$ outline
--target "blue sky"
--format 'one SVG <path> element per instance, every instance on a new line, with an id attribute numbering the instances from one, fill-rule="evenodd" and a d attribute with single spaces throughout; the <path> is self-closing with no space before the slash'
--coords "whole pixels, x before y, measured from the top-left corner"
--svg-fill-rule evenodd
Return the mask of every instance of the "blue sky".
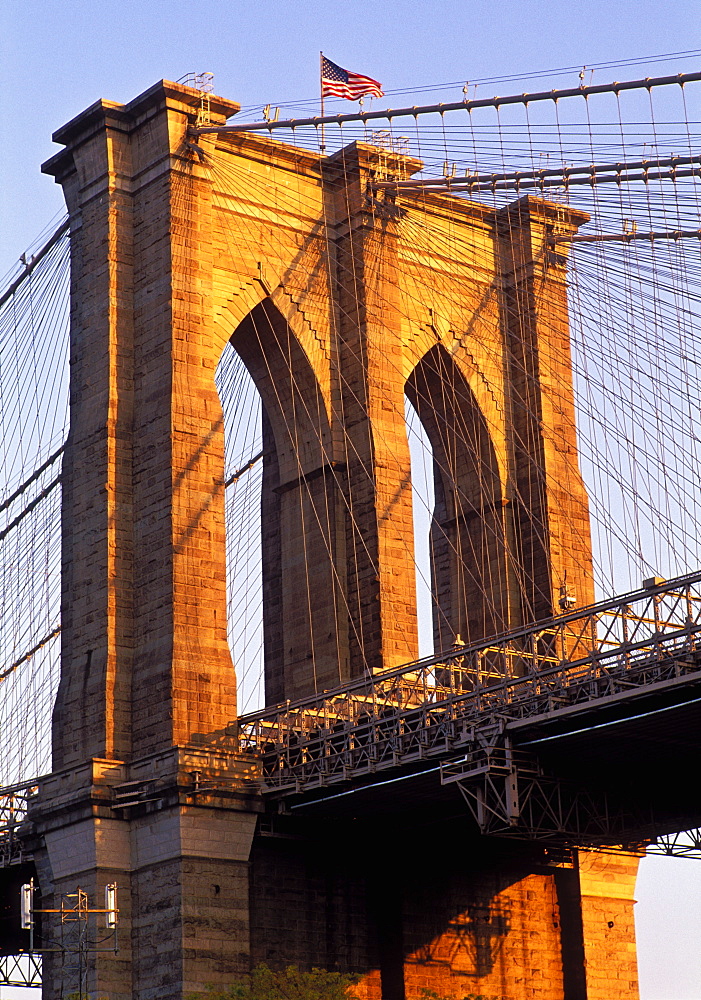
<path id="1" fill-rule="evenodd" d="M 551 0 L 489 2 L 485 0 L 345 0 L 147 0 L 3 0 L 0 27 L 0 54 L 5 94 L 2 117 L 0 274 L 4 274 L 22 250 L 62 206 L 60 191 L 39 172 L 39 164 L 55 150 L 50 137 L 55 129 L 98 98 L 127 102 L 159 78 L 177 79 L 191 71 L 212 70 L 215 74 L 216 91 L 247 106 L 314 98 L 318 93 L 318 50 L 342 65 L 377 78 L 390 90 L 582 64 L 590 64 L 689 49 L 701 44 L 699 4 L 691 0 L 663 3 L 659 0 L 571 0 L 566 4 Z M 525 89 L 522 83 L 481 88 L 485 94 Z M 599 70 L 594 79 L 602 81 L 636 72 Z M 575 73 L 554 83 L 577 82 Z M 460 98 L 460 86 L 451 93 Z"/>
<path id="2" fill-rule="evenodd" d="M 125 103 L 160 78 L 177 79 L 190 71 L 213 71 L 216 92 L 250 106 L 307 100 L 310 109 L 318 95 L 318 50 L 345 67 L 380 79 L 388 91 L 413 88 L 413 94 L 387 98 L 392 105 L 461 98 L 461 82 L 701 48 L 701 10 L 697 0 L 587 0 L 532 0 L 528 2 L 481 0 L 383 0 L 286 0 L 18 0 L 4 0 L 0 14 L 0 53 L 4 90 L 0 150 L 0 275 L 8 272 L 24 249 L 63 207 L 60 189 L 39 171 L 40 164 L 56 150 L 50 133 L 100 97 Z M 656 858 L 643 863 L 638 906 L 643 1000 L 697 1000 L 701 995 L 701 863 Z M 595 70 L 594 82 L 701 68 L 699 58 L 639 67 Z M 544 87 L 541 81 L 481 85 L 482 96 Z M 548 86 L 577 84 L 577 70 L 546 82 Z M 455 87 L 423 94 L 420 88 L 454 81 Z"/>

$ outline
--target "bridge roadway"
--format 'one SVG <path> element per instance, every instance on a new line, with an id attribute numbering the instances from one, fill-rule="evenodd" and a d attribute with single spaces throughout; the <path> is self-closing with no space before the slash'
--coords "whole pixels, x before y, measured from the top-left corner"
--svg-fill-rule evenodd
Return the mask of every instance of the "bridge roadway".
<path id="1" fill-rule="evenodd" d="M 307 818 L 386 817 L 415 824 L 460 814 L 483 834 L 534 841 L 543 861 L 563 862 L 563 848 L 615 846 L 701 858 L 701 803 L 694 790 L 701 757 L 701 572 L 669 581 L 650 581 L 642 590 L 562 615 L 548 621 L 352 682 L 319 696 L 245 715 L 211 741 L 240 762 L 242 752 L 262 762 L 261 793 L 270 805 L 261 820 L 261 833 Z M 20 885 L 34 870 L 24 845 L 31 840 L 31 806 L 42 779 L 37 778 L 0 789 L 0 869 L 5 868 L 0 916 L 0 985 L 39 985 L 42 965 L 39 955 L 18 957 L 15 907 Z M 148 779 L 136 797 L 152 795 Z M 227 789 L 200 789 L 218 795 Z M 114 808 L 121 808 L 116 786 Z"/>
<path id="2" fill-rule="evenodd" d="M 701 824 L 701 805 L 690 792 L 689 780 L 701 755 L 701 572 L 667 581 L 650 580 L 641 590 L 567 613 L 540 624 L 357 680 L 316 697 L 252 713 L 238 720 L 238 741 L 242 750 L 263 758 L 263 794 L 280 802 L 279 810 L 368 811 L 379 809 L 439 808 L 460 791 L 482 832 L 577 844 L 636 843 Z"/>
<path id="3" fill-rule="evenodd" d="M 701 754 L 701 578 L 701 572 L 667 581 L 653 581 L 641 590 L 486 640 L 377 674 L 365 676 L 318 696 L 245 715 L 211 742 L 262 761 L 261 790 L 275 812 L 442 808 L 462 795 L 482 832 L 591 845 L 660 840 L 664 853 L 685 853 L 697 847 L 666 836 L 701 825 L 701 806 L 690 785 Z M 0 867 L 25 861 L 22 831 L 41 778 L 0 788 Z"/>

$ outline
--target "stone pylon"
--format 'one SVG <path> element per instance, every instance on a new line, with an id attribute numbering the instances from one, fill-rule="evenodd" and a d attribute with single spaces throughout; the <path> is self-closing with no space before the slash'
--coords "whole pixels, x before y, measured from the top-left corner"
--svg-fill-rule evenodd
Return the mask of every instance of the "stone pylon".
<path id="1" fill-rule="evenodd" d="M 564 592 L 584 605 L 593 597 L 587 499 L 578 469 L 566 298 L 566 256 L 548 243 L 550 235 L 573 233 L 585 216 L 534 198 L 523 198 L 503 210 L 435 195 L 401 201 L 372 192 L 374 178 L 412 175 L 419 161 L 357 142 L 329 157 L 247 133 L 190 138 L 204 99 L 197 90 L 162 81 L 126 106 L 99 101 L 54 135 L 66 147 L 43 167 L 64 187 L 71 221 L 72 271 L 70 430 L 63 466 L 63 619 L 61 680 L 54 716 L 54 773 L 44 782 L 34 815 L 44 904 L 80 885 L 98 905 L 107 882 L 119 885 L 119 951 L 90 953 L 87 982 L 92 996 L 169 1000 L 247 972 L 252 960 L 331 966 L 361 972 L 366 995 L 397 1000 L 426 986 L 455 989 L 464 980 L 503 993 L 499 963 L 451 957 L 451 946 L 423 950 L 444 931 L 425 927 L 403 884 L 392 917 L 402 933 L 390 931 L 377 895 L 378 872 L 348 843 L 356 867 L 326 866 L 311 857 L 324 829 L 294 831 L 295 848 L 269 844 L 256 763 L 235 748 L 236 681 L 227 642 L 223 416 L 213 374 L 228 342 L 239 352 L 262 398 L 264 470 L 261 505 L 266 699 L 271 704 L 324 691 L 355 676 L 408 662 L 418 654 L 410 450 L 406 433 L 405 396 L 416 409 L 432 447 L 436 501 L 431 530 L 435 640 L 439 648 L 549 616 Z M 509 1000 L 580 998 L 586 976 L 566 972 L 553 876 L 530 873 L 524 862 L 513 877 L 492 879 L 491 899 L 513 885 L 518 907 L 503 927 L 523 962 L 522 975 L 509 980 Z M 295 946 L 295 921 L 325 899 L 325 951 L 311 940 Z M 51 953 L 46 960 L 46 999 L 77 988 L 72 963 Z M 211 96 L 207 111 L 216 125 L 238 111 L 237 104 Z M 526 948 L 531 909 L 544 926 L 541 945 Z M 529 994 L 529 970 L 548 967 L 548 986 Z M 596 967 L 597 929 L 587 958 L 589 978 Z M 567 924 L 585 949 L 581 916 Z M 456 896 L 465 910 L 467 881 Z"/>

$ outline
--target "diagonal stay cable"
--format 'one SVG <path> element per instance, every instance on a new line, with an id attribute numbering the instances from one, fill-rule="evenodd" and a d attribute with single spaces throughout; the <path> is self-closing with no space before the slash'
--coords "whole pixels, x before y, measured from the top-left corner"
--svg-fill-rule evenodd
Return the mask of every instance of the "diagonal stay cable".
<path id="1" fill-rule="evenodd" d="M 66 232 L 68 232 L 70 225 L 70 220 L 66 219 L 57 229 L 46 243 L 25 265 L 23 272 L 10 284 L 6 290 L 0 297 L 0 308 L 14 295 L 22 283 L 32 272 L 39 263 L 49 252 Z"/>
<path id="2" fill-rule="evenodd" d="M 50 484 L 46 487 L 28 504 L 26 508 L 5 527 L 0 533 L 0 542 L 34 509 L 61 481 L 61 476 L 60 474 L 52 480 Z"/>
<path id="3" fill-rule="evenodd" d="M 0 672 L 0 681 L 4 680 L 19 667 L 33 656 L 51 640 L 60 634 L 61 630 L 61 626 L 57 626 L 46 635 L 28 651 L 6 668 Z"/>
<path id="4" fill-rule="evenodd" d="M 0 512 L 5 510 L 20 496 L 24 493 L 29 486 L 39 478 L 44 471 L 48 468 L 63 454 L 64 446 L 61 446 L 40 466 L 19 487 L 4 501 L 0 505 Z"/>

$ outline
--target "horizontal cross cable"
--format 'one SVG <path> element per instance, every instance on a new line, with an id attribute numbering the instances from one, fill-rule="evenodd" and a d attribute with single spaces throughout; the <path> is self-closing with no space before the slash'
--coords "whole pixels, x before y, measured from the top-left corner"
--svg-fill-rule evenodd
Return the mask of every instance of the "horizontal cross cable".
<path id="1" fill-rule="evenodd" d="M 457 192 L 465 192 L 472 193 L 484 191 L 494 192 L 499 191 L 535 189 L 544 190 L 548 185 L 561 186 L 567 191 L 570 187 L 584 185 L 594 187 L 603 184 L 614 183 L 620 185 L 624 183 L 644 182 L 669 179 L 675 181 L 682 178 L 701 176 L 701 167 L 697 166 L 681 169 L 674 167 L 664 170 L 656 170 L 646 169 L 642 172 L 598 174 L 589 173 L 585 176 L 580 176 L 542 179 L 538 178 L 513 181 L 491 182 L 471 182 L 467 180 L 454 181 L 443 189 L 435 187 L 428 188 L 420 181 L 408 185 L 396 193 L 401 194 L 432 193 L 443 194 Z"/>
<path id="2" fill-rule="evenodd" d="M 24 280 L 29 276 L 40 261 L 44 258 L 60 239 L 68 230 L 70 226 L 70 220 L 66 219 L 57 229 L 42 248 L 25 264 L 23 272 L 13 281 L 0 298 L 0 308 L 14 295 Z"/>
<path id="3" fill-rule="evenodd" d="M 464 110 L 471 111 L 482 108 L 499 108 L 506 105 L 520 104 L 524 105 L 548 100 L 556 102 L 571 97 L 587 97 L 609 93 L 617 94 L 623 91 L 652 88 L 676 84 L 683 86 L 688 83 L 701 81 L 701 72 L 669 76 L 558 90 L 467 101 L 375 111 L 284 120 L 275 122 L 256 122 L 232 125 L 191 127 L 190 132 L 194 135 L 249 131 L 262 131 L 283 128 L 293 128 L 326 124 L 342 125 L 346 123 L 385 119 L 390 121 L 396 117 L 417 117 L 422 114 L 445 113 L 449 111 Z"/>
<path id="4" fill-rule="evenodd" d="M 48 468 L 63 454 L 64 446 L 62 446 L 56 451 L 26 480 L 4 501 L 0 505 L 0 512 L 6 510 L 31 484 L 37 480 L 44 471 Z"/>
<path id="5" fill-rule="evenodd" d="M 57 626 L 45 636 L 27 652 L 2 671 L 0 671 L 0 681 L 4 680 L 20 666 L 27 661 L 45 645 L 54 638 L 61 632 L 61 626 Z"/>
<path id="6" fill-rule="evenodd" d="M 632 232 L 613 234 L 578 234 L 550 237 L 547 242 L 552 245 L 563 243 L 607 242 L 612 241 L 628 243 L 632 241 L 643 240 L 652 241 L 660 239 L 667 240 L 673 240 L 694 238 L 701 239 L 701 229 L 694 230 L 679 230 Z"/>
<path id="7" fill-rule="evenodd" d="M 422 187 L 453 187 L 457 185 L 491 185 L 504 181 L 539 180 L 549 178 L 562 179 L 581 174 L 595 175 L 599 172 L 613 172 L 646 171 L 652 168 L 683 166 L 701 163 L 701 155 L 682 156 L 675 155 L 668 157 L 660 157 L 631 161 L 621 161 L 613 163 L 564 166 L 560 168 L 537 168 L 501 173 L 484 174 L 476 172 L 471 172 L 460 178 L 451 177 L 429 178 L 417 180 L 394 180 L 374 181 L 372 185 L 375 189 L 390 188 L 394 190 Z"/>
<path id="8" fill-rule="evenodd" d="M 239 480 L 241 476 L 254 467 L 257 462 L 263 457 L 263 450 L 254 455 L 249 462 L 238 469 L 227 479 L 226 479 L 224 484 L 226 488 Z"/>
<path id="9" fill-rule="evenodd" d="M 60 473 L 56 478 L 36 496 L 19 515 L 10 522 L 0 533 L 0 542 L 4 540 L 8 533 L 16 527 L 61 481 Z"/>

